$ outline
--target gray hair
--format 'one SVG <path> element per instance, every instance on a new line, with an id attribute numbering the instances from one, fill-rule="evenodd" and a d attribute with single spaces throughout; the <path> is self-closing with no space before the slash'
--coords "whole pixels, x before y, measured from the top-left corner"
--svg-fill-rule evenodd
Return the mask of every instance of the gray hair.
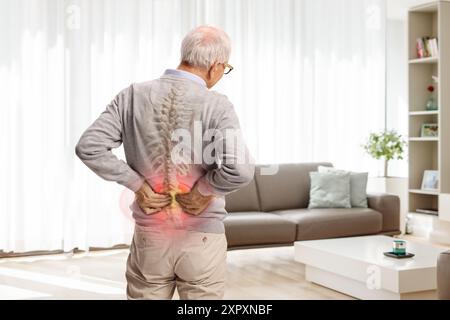
<path id="1" fill-rule="evenodd" d="M 222 30 L 211 26 L 203 25 L 205 26 L 200 26 L 190 31 L 185 37 L 182 42 L 181 51 L 181 62 L 191 66 L 209 69 L 215 62 L 224 63 L 228 62 L 231 51 L 231 42 L 229 36 Z"/>

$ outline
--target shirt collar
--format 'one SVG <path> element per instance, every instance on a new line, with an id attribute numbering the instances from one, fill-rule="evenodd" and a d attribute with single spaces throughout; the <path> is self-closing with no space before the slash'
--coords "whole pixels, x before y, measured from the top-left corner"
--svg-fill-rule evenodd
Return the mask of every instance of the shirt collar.
<path id="1" fill-rule="evenodd" d="M 198 83 L 203 86 L 206 87 L 206 82 L 200 77 L 194 74 L 183 70 L 171 69 L 167 69 L 164 74 L 165 75 L 172 75 L 181 78 L 188 79 L 197 83 Z"/>

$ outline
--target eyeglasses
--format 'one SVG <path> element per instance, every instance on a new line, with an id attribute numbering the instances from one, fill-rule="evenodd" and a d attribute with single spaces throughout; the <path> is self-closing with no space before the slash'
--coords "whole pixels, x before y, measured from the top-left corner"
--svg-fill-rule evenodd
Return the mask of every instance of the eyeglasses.
<path id="1" fill-rule="evenodd" d="M 227 63 L 222 64 L 224 65 L 224 73 L 225 75 L 228 74 L 234 69 L 233 66 L 232 66 Z"/>

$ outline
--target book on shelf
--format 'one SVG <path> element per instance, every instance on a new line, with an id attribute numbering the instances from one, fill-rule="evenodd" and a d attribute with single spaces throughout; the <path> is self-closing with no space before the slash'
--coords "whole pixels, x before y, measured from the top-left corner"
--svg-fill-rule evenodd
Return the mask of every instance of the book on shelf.
<path id="1" fill-rule="evenodd" d="M 416 42 L 417 56 L 419 58 L 439 57 L 438 41 L 438 39 L 434 37 L 435 38 L 427 37 L 423 37 L 421 38 L 417 38 Z"/>
<path id="2" fill-rule="evenodd" d="M 416 209 L 417 214 L 418 213 L 421 213 L 433 215 L 438 215 L 438 210 L 433 208 L 427 208 L 421 209 L 423 208 L 420 208 Z"/>

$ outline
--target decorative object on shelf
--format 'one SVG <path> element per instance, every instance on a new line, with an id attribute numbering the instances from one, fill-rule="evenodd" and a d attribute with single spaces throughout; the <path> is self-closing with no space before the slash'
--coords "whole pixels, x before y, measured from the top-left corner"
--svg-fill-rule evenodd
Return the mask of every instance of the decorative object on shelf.
<path id="1" fill-rule="evenodd" d="M 425 45 L 427 49 L 427 51 L 430 57 L 437 57 L 439 56 L 438 39 L 436 38 L 426 38 Z"/>
<path id="2" fill-rule="evenodd" d="M 368 154 L 377 160 L 384 159 L 384 177 L 388 177 L 388 164 L 390 160 L 399 160 L 403 159 L 404 148 L 406 144 L 401 135 L 394 130 L 377 133 L 371 133 L 366 143 L 363 147 Z"/>
<path id="3" fill-rule="evenodd" d="M 423 58 L 427 56 L 427 53 L 425 49 L 425 45 L 423 39 L 424 38 L 417 38 L 416 42 L 416 46 L 417 56 L 419 58 Z"/>
<path id="4" fill-rule="evenodd" d="M 417 38 L 416 42 L 417 56 L 419 58 L 438 57 L 439 55 L 438 43 L 438 39 L 434 37 L 435 38 L 427 37 L 423 37 L 421 38 Z"/>
<path id="5" fill-rule="evenodd" d="M 439 77 L 437 76 L 432 76 L 433 81 L 437 84 L 439 83 Z"/>
<path id="6" fill-rule="evenodd" d="M 438 124 L 434 123 L 433 124 L 427 123 L 426 124 L 422 124 L 421 129 L 421 137 L 438 137 Z"/>
<path id="7" fill-rule="evenodd" d="M 438 105 L 434 93 L 435 89 L 433 85 L 429 85 L 427 88 L 428 93 L 429 91 L 429 96 L 426 103 L 426 110 L 429 111 L 433 111 L 438 110 Z"/>
<path id="8" fill-rule="evenodd" d="M 437 170 L 425 170 L 424 172 L 421 189 L 424 190 L 433 191 L 437 191 L 439 187 L 439 175 Z"/>

